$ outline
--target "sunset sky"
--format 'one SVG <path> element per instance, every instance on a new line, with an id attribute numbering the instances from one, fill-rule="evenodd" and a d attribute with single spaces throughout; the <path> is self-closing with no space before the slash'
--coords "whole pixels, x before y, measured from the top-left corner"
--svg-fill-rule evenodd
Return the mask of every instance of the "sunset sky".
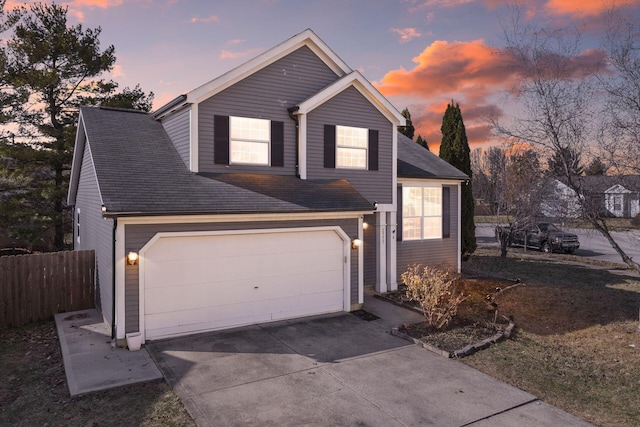
<path id="1" fill-rule="evenodd" d="M 453 100 L 460 104 L 472 147 L 491 141 L 491 130 L 484 119 L 492 111 L 499 115 L 504 113 L 504 90 L 517 79 L 501 59 L 500 50 L 504 45 L 501 23 L 509 16 L 504 0 L 212 0 L 74 0 L 60 3 L 67 5 L 71 22 L 90 27 L 102 27 L 101 44 L 105 47 L 112 43 L 116 48 L 117 63 L 111 77 L 123 86 L 134 86 L 139 83 L 143 90 L 155 92 L 154 108 L 159 107 L 176 96 L 193 89 L 309 27 L 322 39 L 350 66 L 361 71 L 398 109 L 409 108 L 418 133 L 423 135 L 432 147 L 438 146 L 441 138 L 440 125 L 447 102 Z M 598 59 L 607 0 L 523 0 L 528 20 L 546 25 L 575 26 L 584 34 L 583 52 L 576 63 Z M 616 5 L 625 8 L 625 13 L 640 17 L 640 0 L 616 0 Z M 8 0 L 7 7 L 22 3 Z"/>

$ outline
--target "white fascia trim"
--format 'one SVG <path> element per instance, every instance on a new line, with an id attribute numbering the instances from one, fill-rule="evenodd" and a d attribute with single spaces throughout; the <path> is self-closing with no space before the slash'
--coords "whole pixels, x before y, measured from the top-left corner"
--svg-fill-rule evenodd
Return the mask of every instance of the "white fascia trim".
<path id="1" fill-rule="evenodd" d="M 118 221 L 116 231 L 115 252 L 115 279 L 116 283 L 114 296 L 116 303 L 115 323 L 116 327 L 116 339 L 126 339 L 125 310 L 125 226 Z"/>
<path id="2" fill-rule="evenodd" d="M 196 174 L 199 170 L 199 127 L 198 129 L 199 115 L 198 104 L 191 104 L 189 115 L 189 132 L 190 154 L 189 160 L 190 164 L 190 170 Z"/>
<path id="3" fill-rule="evenodd" d="M 392 204 L 378 204 L 377 209 L 376 208 L 375 212 L 389 212 L 397 210 L 395 204 L 391 203 Z"/>
<path id="4" fill-rule="evenodd" d="M 465 180 L 446 180 L 435 178 L 398 178 L 397 182 L 401 184 L 410 184 L 431 185 L 458 185 Z"/>
<path id="5" fill-rule="evenodd" d="M 299 146 L 298 153 L 298 163 L 300 179 L 307 179 L 307 115 L 303 114 L 298 115 L 298 142 Z"/>
<path id="6" fill-rule="evenodd" d="M 311 97 L 299 104 L 298 112 L 301 114 L 306 114 L 323 104 L 352 85 L 395 126 L 406 124 L 406 120 L 398 110 L 358 71 L 354 71 L 349 74 L 341 78 Z"/>
<path id="7" fill-rule="evenodd" d="M 277 221 L 287 220 L 288 221 L 304 220 L 339 219 L 351 219 L 358 218 L 363 215 L 373 214 L 373 210 L 370 211 L 332 212 L 298 213 L 283 213 L 261 214 L 232 214 L 210 215 L 182 215 L 160 216 L 120 217 L 118 217 L 118 227 L 121 224 L 162 224 L 173 223 L 236 222 Z"/>
<path id="8" fill-rule="evenodd" d="M 341 77 L 352 71 L 345 62 L 340 59 L 312 30 L 308 29 L 266 51 L 241 65 L 187 93 L 187 102 L 198 103 L 210 97 L 263 68 L 282 58 L 303 46 L 309 47 L 337 76 Z"/>
<path id="9" fill-rule="evenodd" d="M 142 343 L 146 342 L 145 317 L 145 273 L 145 257 L 146 253 L 159 239 L 166 238 L 205 236 L 238 235 L 257 234 L 289 233 L 294 232 L 313 232 L 332 231 L 336 233 L 343 242 L 343 255 L 344 259 L 343 276 L 343 310 L 349 313 L 351 306 L 351 266 L 351 239 L 340 227 L 334 226 L 322 226 L 318 227 L 306 227 L 267 229 L 244 230 L 203 231 L 183 232 L 161 232 L 157 233 L 140 249 L 138 261 L 139 271 L 139 331 L 142 335 Z M 363 284 L 359 274 L 358 293 L 360 297 L 363 293 Z M 123 266 L 122 269 L 124 280 L 124 250 L 121 258 Z M 124 309 L 124 300 L 122 306 Z"/>

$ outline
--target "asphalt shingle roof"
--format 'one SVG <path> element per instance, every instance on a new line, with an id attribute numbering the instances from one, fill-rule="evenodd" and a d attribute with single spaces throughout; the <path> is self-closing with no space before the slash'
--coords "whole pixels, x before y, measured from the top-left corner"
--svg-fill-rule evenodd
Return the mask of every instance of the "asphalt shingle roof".
<path id="1" fill-rule="evenodd" d="M 87 137 L 87 143 L 92 155 L 101 194 L 108 214 L 256 213 L 271 212 L 373 211 L 373 206 L 345 180 L 302 180 L 293 176 L 249 174 L 198 174 L 190 172 L 176 151 L 162 125 L 149 114 L 131 110 L 96 107 L 81 107 L 82 115 Z M 466 175 L 399 133 L 398 140 L 398 176 L 412 178 L 467 179 Z"/>
<path id="2" fill-rule="evenodd" d="M 398 177 L 409 178 L 431 178 L 444 179 L 463 180 L 470 179 L 467 175 L 418 144 L 399 132 L 398 134 L 398 162 L 397 171 Z"/>
<path id="3" fill-rule="evenodd" d="M 301 180 L 292 176 L 279 176 L 224 174 L 214 175 L 194 174 L 187 169 L 160 123 L 154 120 L 151 115 L 130 110 L 83 107 L 82 112 L 88 143 L 90 147 L 103 200 L 108 214 L 217 213 L 305 212 L 314 211 L 360 211 L 373 210 L 372 205 L 345 180 Z"/>

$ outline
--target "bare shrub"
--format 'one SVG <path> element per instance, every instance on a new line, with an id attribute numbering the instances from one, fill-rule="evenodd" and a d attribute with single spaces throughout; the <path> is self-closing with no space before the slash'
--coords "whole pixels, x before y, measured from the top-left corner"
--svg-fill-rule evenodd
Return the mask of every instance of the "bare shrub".
<path id="1" fill-rule="evenodd" d="M 456 289 L 457 281 L 460 276 L 448 269 L 428 266 L 414 265 L 401 274 L 401 278 L 407 288 L 406 293 L 407 298 L 418 303 L 422 310 L 428 325 L 438 330 L 444 328 L 456 316 L 459 304 L 467 298 Z"/>

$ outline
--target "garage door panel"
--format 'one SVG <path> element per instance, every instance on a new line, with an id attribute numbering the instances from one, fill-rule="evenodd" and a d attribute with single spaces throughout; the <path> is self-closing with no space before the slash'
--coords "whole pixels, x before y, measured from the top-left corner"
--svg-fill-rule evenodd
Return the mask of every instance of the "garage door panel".
<path id="1" fill-rule="evenodd" d="M 341 292 L 337 291 L 333 293 L 326 293 L 315 295 L 313 300 L 300 296 L 292 296 L 284 298 L 268 300 L 273 308 L 273 312 L 268 314 L 259 313 L 264 303 L 263 301 L 245 302 L 245 310 L 238 311 L 237 306 L 233 304 L 210 307 L 205 307 L 191 310 L 187 313 L 180 311 L 158 314 L 146 315 L 146 320 L 147 339 L 151 339 L 201 331 L 220 329 L 244 325 L 289 319 L 308 315 L 311 309 L 318 310 L 318 314 L 341 311 L 343 306 L 335 301 L 341 297 Z M 185 313 L 191 319 L 188 323 L 184 323 Z"/>
<path id="2" fill-rule="evenodd" d="M 344 310 L 345 304 L 345 265 L 344 240 L 333 230 L 313 231 L 292 231 L 254 234 L 193 236 L 168 236 L 159 238 L 144 254 L 144 319 L 147 339 L 243 325 Z"/>
<path id="3" fill-rule="evenodd" d="M 207 282 L 194 284 L 160 287 L 148 293 L 145 299 L 145 313 L 150 314 L 172 311 L 188 310 L 190 308 L 212 307 L 237 303 L 239 301 L 266 301 L 271 299 L 282 298 L 291 295 L 314 295 L 332 292 L 343 292 L 342 278 L 342 271 L 338 270 L 317 272 L 311 277 L 305 273 L 293 275 L 286 275 L 286 271 L 271 277 L 253 278 L 244 280 Z"/>

